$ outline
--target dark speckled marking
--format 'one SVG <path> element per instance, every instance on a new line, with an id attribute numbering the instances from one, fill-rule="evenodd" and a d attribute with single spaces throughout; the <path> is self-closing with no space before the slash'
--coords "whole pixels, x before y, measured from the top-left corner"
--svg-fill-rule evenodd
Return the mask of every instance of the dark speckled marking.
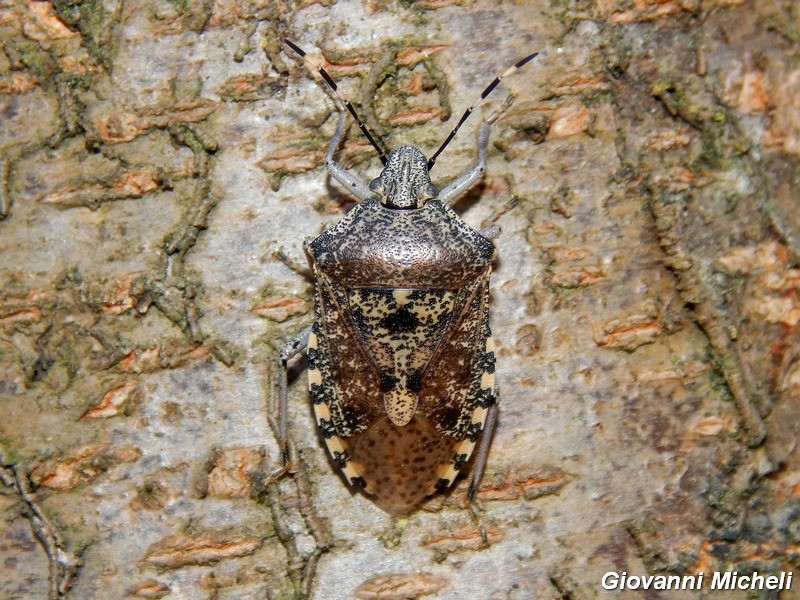
<path id="1" fill-rule="evenodd" d="M 405 307 L 401 307 L 394 312 L 379 320 L 379 326 L 383 329 L 387 330 L 390 334 L 407 333 L 414 332 L 420 324 L 419 319 Z"/>

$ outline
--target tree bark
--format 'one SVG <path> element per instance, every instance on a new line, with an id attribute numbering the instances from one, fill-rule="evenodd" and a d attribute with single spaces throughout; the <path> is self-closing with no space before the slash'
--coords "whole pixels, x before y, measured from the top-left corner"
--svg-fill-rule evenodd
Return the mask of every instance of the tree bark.
<path id="1" fill-rule="evenodd" d="M 711 572 L 787 573 L 800 564 L 800 335 L 800 67 L 800 4 L 791 0 L 616 0 L 497 3 L 482 0 L 236 1 L 7 0 L 0 4 L 0 437 L 3 519 L 0 525 L 0 595 L 4 598 L 399 598 L 653 598 L 653 591 L 604 589 L 603 574 L 707 576 L 700 597 L 712 597 Z M 269 423 L 275 404 L 274 356 L 284 342 L 311 322 L 310 282 L 302 273 L 302 241 L 338 221 L 354 202 L 324 172 L 324 155 L 338 118 L 335 101 L 313 69 L 281 47 L 280 38 L 291 38 L 330 74 L 386 148 L 412 143 L 430 155 L 494 76 L 534 50 L 542 53 L 481 103 L 432 171 L 437 185 L 451 180 L 475 161 L 477 127 L 513 92 L 515 98 L 493 125 L 485 183 L 455 206 L 474 227 L 501 226 L 491 302 L 501 411 L 477 500 L 489 545 L 466 509 L 466 478 L 407 517 L 393 520 L 341 479 L 316 433 L 300 359 L 293 363 L 289 414 L 292 471 L 279 478 L 282 457 Z M 378 175 L 381 163 L 353 126 L 337 157 L 366 182 Z M 669 591 L 669 598 L 698 598 L 697 591 Z M 751 598 L 753 592 L 733 589 L 724 598 Z M 795 588 L 778 597 L 800 598 Z"/>

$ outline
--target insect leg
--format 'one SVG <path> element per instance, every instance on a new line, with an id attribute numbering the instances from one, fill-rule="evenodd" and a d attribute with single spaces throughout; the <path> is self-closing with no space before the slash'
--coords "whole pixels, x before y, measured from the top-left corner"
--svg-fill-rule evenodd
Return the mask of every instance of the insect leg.
<path id="1" fill-rule="evenodd" d="M 288 381 L 288 364 L 291 359 L 299 354 L 307 346 L 312 327 L 308 326 L 290 340 L 282 347 L 278 361 L 278 393 L 277 420 L 274 415 L 270 419 L 270 424 L 281 448 L 282 458 L 282 466 L 275 472 L 270 475 L 270 479 L 276 479 L 288 471 L 291 461 L 291 442 L 288 437 L 287 430 Z"/>
<path id="2" fill-rule="evenodd" d="M 482 236 L 490 240 L 493 240 L 497 238 L 501 235 L 501 228 L 496 225 L 493 225 L 480 229 L 479 232 Z"/>
<path id="3" fill-rule="evenodd" d="M 364 200 L 375 195 L 366 184 L 340 164 L 334 160 L 334 155 L 344 134 L 346 127 L 347 113 L 341 112 L 339 117 L 335 134 L 330 143 L 325 157 L 326 167 L 329 174 L 340 183 L 361 200 Z"/>
<path id="4" fill-rule="evenodd" d="M 477 451 L 471 479 L 467 494 L 469 502 L 472 503 L 484 470 L 497 415 L 497 406 L 496 404 L 489 407 L 486 422 Z"/>
<path id="5" fill-rule="evenodd" d="M 488 546 L 488 540 L 485 527 L 483 523 L 475 503 L 475 494 L 478 488 L 485 466 L 489 448 L 496 421 L 497 413 L 497 405 L 495 404 L 489 407 L 486 421 L 478 449 L 473 467 L 472 476 L 467 493 L 467 505 L 471 515 L 480 530 L 482 543 L 484 547 Z"/>
<path id="6" fill-rule="evenodd" d="M 465 193 L 481 180 L 486 170 L 488 138 L 489 136 L 489 121 L 482 122 L 478 137 L 478 158 L 474 165 L 468 170 L 446 185 L 440 192 L 438 198 L 443 204 L 450 204 L 456 199 Z"/>
<path id="7" fill-rule="evenodd" d="M 288 268 L 297 274 L 309 280 L 313 280 L 313 271 L 309 268 L 302 265 L 293 259 L 285 253 L 282 247 L 281 247 L 271 253 L 271 257 L 285 265 Z"/>

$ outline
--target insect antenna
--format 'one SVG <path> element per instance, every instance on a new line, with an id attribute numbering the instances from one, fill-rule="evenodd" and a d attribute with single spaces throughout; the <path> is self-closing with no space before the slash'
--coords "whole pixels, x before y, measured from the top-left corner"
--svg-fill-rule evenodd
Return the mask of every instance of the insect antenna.
<path id="1" fill-rule="evenodd" d="M 352 104 L 349 100 L 339 93 L 337 84 L 324 68 L 314 63 L 301 48 L 289 40 L 285 39 L 282 42 L 288 46 L 303 59 L 306 65 L 318 72 L 329 87 L 338 101 L 345 106 L 354 119 L 359 128 L 376 151 L 382 164 L 386 165 L 386 152 L 379 144 L 356 112 Z"/>
<path id="2" fill-rule="evenodd" d="M 436 152 L 432 155 L 427 164 L 428 172 L 432 169 L 438 156 L 448 145 L 454 137 L 460 128 L 478 104 L 486 98 L 499 84 L 503 79 L 522 67 L 538 55 L 538 52 L 534 52 L 518 61 L 504 72 L 493 80 L 485 89 L 482 93 L 479 99 L 467 108 L 456 125 Z"/>

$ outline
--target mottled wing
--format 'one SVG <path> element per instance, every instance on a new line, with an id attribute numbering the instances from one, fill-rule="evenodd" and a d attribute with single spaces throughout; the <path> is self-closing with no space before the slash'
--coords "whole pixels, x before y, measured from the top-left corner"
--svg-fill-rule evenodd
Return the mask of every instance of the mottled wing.
<path id="1" fill-rule="evenodd" d="M 315 292 L 315 319 L 308 345 L 308 376 L 310 393 L 317 422 L 330 454 L 343 471 L 348 481 L 354 485 L 364 485 L 362 468 L 352 457 L 350 438 L 367 428 L 382 413 L 380 379 L 372 361 L 365 351 L 351 321 L 345 292 L 317 270 Z"/>
<path id="2" fill-rule="evenodd" d="M 485 274 L 461 289 L 453 291 L 450 314 L 445 327 L 441 327 L 443 318 L 423 324 L 421 305 L 416 303 L 412 310 L 420 317 L 420 324 L 413 330 L 434 332 L 437 336 L 428 362 L 422 370 L 418 387 L 413 385 L 418 397 L 413 416 L 405 425 L 396 423 L 389 413 L 380 414 L 373 424 L 349 440 L 354 462 L 360 466 L 367 492 L 375 494 L 375 502 L 390 513 L 402 513 L 415 507 L 426 495 L 449 486 L 472 453 L 486 421 L 489 408 L 494 402 L 494 355 L 488 317 L 488 289 L 489 273 L 488 268 Z M 418 299 L 439 307 L 448 296 L 420 290 Z M 396 353 L 402 353 L 405 339 L 398 335 Z"/>
<path id="3" fill-rule="evenodd" d="M 453 320 L 424 375 L 420 394 L 419 413 L 428 419 L 438 433 L 451 441 L 451 456 L 437 467 L 438 480 L 437 487 L 444 488 L 452 483 L 459 470 L 469 459 L 485 423 L 489 407 L 495 403 L 494 384 L 494 347 L 489 325 L 488 301 L 489 297 L 489 274 L 488 269 L 486 274 L 461 290 L 456 301 Z"/>
<path id="4" fill-rule="evenodd" d="M 488 408 L 494 403 L 494 357 L 488 319 L 488 292 L 489 270 L 460 290 L 345 290 L 318 271 L 315 298 L 316 320 L 309 342 L 309 383 L 317 421 L 330 453 L 351 484 L 363 486 L 385 510 L 396 514 L 412 508 L 427 494 L 450 485 L 471 454 L 485 422 Z M 393 415 L 391 409 L 397 398 L 410 399 L 405 405 L 414 407 L 409 418 L 403 410 Z"/>

